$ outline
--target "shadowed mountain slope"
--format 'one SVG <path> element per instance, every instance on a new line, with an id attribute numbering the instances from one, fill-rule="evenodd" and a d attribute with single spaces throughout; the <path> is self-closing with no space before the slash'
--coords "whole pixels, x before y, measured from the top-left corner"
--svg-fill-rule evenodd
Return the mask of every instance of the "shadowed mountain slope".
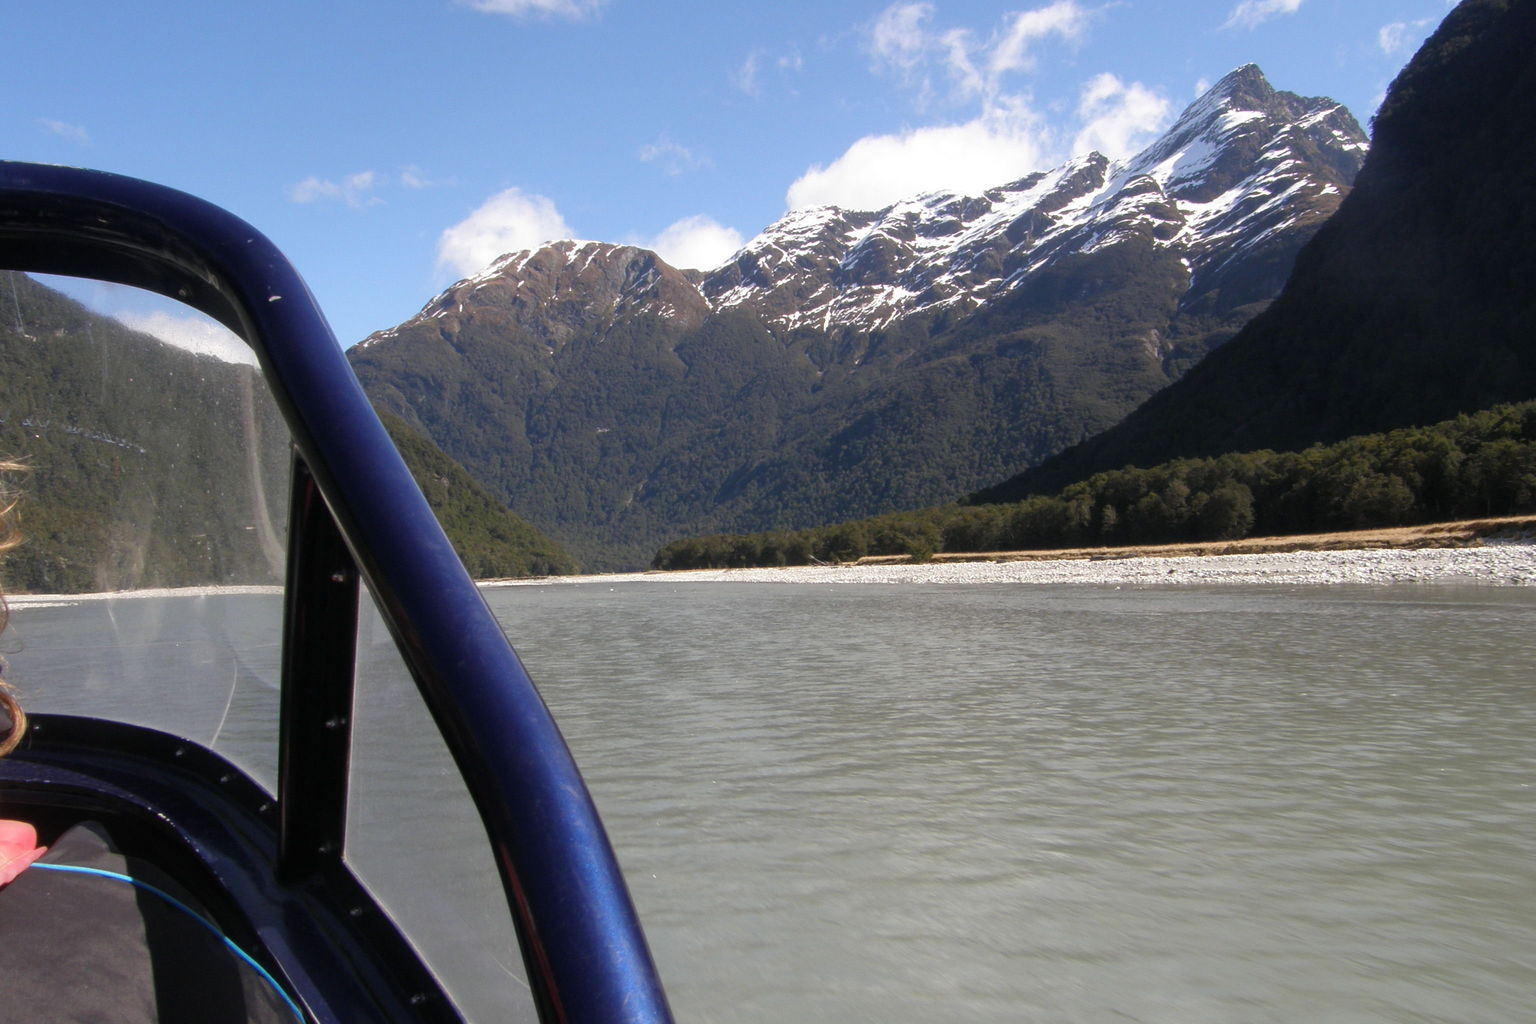
<path id="1" fill-rule="evenodd" d="M 1034 493 L 1049 493 L 1103 469 L 1260 448 L 1289 449 L 1404 425 L 1422 424 L 1536 395 L 1536 159 L 1536 4 L 1528 0 L 1465 0 L 1447 18 L 1395 81 L 1375 121 L 1372 147 L 1351 194 L 1301 253 L 1283 294 L 1235 338 L 1113 428 L 1002 484 L 975 494 L 974 502 L 1003 501 Z"/>

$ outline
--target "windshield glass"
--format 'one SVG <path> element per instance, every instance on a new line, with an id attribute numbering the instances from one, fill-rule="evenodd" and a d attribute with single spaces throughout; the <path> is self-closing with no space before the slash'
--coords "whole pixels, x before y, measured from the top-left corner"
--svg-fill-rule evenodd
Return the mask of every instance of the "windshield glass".
<path id="1" fill-rule="evenodd" d="M 217 323 L 157 296 L 116 285 L 0 273 L 0 457 L 25 464 L 13 477 L 23 543 L 0 560 L 0 581 L 12 614 L 1 640 L 9 679 L 30 711 L 87 715 L 156 728 L 213 748 L 276 792 L 287 507 L 291 472 L 290 437 L 246 346 Z M 470 1020 L 536 1020 L 500 882 L 467 791 L 369 595 L 361 600 L 347 862 L 408 934 Z"/>
<path id="2" fill-rule="evenodd" d="M 0 272 L 0 455 L 25 467 L 10 474 L 22 543 L 0 560 L 0 581 L 12 614 L 1 643 L 8 662 L 7 676 L 32 711 L 94 715 L 165 730 L 211 746 L 270 787 L 275 784 L 278 681 L 290 450 L 288 434 L 244 343 L 216 322 L 159 296 L 114 285 Z"/>
<path id="3" fill-rule="evenodd" d="M 360 607 L 353 731 L 353 752 L 346 847 L 348 864 L 406 932 L 470 1021 L 536 1021 L 537 1017 L 504 896 L 477 812 L 461 777 L 373 601 L 365 594 Z"/>

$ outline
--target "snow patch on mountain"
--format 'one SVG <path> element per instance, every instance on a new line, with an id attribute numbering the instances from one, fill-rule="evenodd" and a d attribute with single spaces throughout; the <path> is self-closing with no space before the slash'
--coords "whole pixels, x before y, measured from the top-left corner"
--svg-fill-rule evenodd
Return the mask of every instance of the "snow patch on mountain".
<path id="1" fill-rule="evenodd" d="M 971 309 L 1016 287 L 1061 256 L 1095 252 L 1139 237 L 1181 252 L 1194 277 L 1286 231 L 1327 215 L 1357 169 L 1366 147 L 1365 136 L 1341 105 L 1275 92 L 1251 64 L 1231 73 L 1188 108 L 1167 132 L 1139 155 L 1115 165 L 1096 152 L 975 196 L 935 191 L 874 211 L 845 211 L 830 206 L 792 212 L 749 242 L 729 263 L 706 276 L 701 290 L 714 309 L 751 308 L 782 329 L 845 327 L 878 331 L 901 317 L 948 307 Z"/>
<path id="2" fill-rule="evenodd" d="M 471 315 L 487 298 L 515 320 L 527 309 L 559 305 L 567 322 L 641 312 L 691 324 L 714 312 L 748 308 L 777 329 L 879 331 L 904 317 L 950 309 L 964 314 L 1005 295 L 1057 261 L 1135 242 L 1175 251 L 1189 273 L 1192 292 L 1207 275 L 1289 231 L 1315 226 L 1335 208 L 1363 158 L 1367 138 L 1345 109 L 1332 101 L 1273 91 L 1257 67 L 1249 65 L 1230 73 L 1187 108 L 1173 126 L 1143 152 L 1118 164 L 1095 152 L 975 195 L 941 191 L 918 195 L 872 212 L 822 206 L 792 211 L 746 243 L 727 263 L 702 277 L 688 277 L 646 250 L 589 241 L 564 241 L 502 256 L 477 274 L 453 285 L 424 306 L 416 321 Z M 399 328 L 373 335 L 360 348 L 396 334 Z"/>

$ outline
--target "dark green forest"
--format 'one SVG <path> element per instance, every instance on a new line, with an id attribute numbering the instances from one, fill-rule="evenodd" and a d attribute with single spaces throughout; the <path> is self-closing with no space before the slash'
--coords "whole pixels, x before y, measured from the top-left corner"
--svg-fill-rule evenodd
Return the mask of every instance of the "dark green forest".
<path id="1" fill-rule="evenodd" d="M 1150 468 L 1127 468 L 1099 473 L 1052 496 L 1034 496 L 1015 503 L 938 507 L 801 531 L 703 537 L 676 541 L 659 551 L 651 564 L 659 569 L 795 565 L 852 560 L 869 555 L 907 555 L 921 560 L 941 552 L 978 552 L 1203 541 L 1405 525 L 1456 519 L 1536 512 L 1536 401 L 1497 407 L 1427 427 L 1401 429 L 1294 452 L 1262 451 L 1174 461 Z"/>
<path id="2" fill-rule="evenodd" d="M 189 353 L 127 328 L 22 274 L 2 273 L 0 282 L 0 457 L 21 462 L 27 470 L 9 485 L 21 495 L 16 514 L 22 542 L 0 564 L 0 584 L 6 591 L 69 593 L 215 584 L 275 584 L 283 581 L 291 449 L 287 429 L 255 368 Z M 428 441 L 394 421 L 387 424 L 398 448 L 472 575 L 480 578 L 571 573 L 576 564 L 564 550 L 520 520 Z"/>
<path id="3" fill-rule="evenodd" d="M 6 556 L 0 575 L 8 591 L 82 592 L 179 585 L 280 582 L 283 572 L 289 453 L 288 434 L 255 369 L 185 352 L 98 315 L 24 275 L 4 272 L 0 281 L 0 453 L 27 465 L 18 517 L 23 544 Z"/>
<path id="4" fill-rule="evenodd" d="M 1257 306 L 1200 315 L 1177 311 L 1183 268 L 1147 236 L 1060 262 L 981 314 L 954 325 L 943 316 L 915 316 L 873 334 L 804 332 L 780 339 L 753 314 L 733 310 L 684 333 L 660 318 L 626 320 L 548 353 L 542 339 L 488 311 L 468 316 L 450 337 L 435 321 L 401 328 L 396 343 L 354 350 L 350 359 L 377 407 L 395 413 L 467 468 L 502 501 L 557 539 L 590 569 L 643 566 L 659 544 L 680 529 L 754 529 L 771 523 L 806 524 L 949 500 L 997 477 L 1000 467 L 1027 464 L 1112 424 L 1240 326 Z M 1148 355 L 1147 337 L 1163 337 L 1169 350 L 1162 359 Z"/>
<path id="5" fill-rule="evenodd" d="M 410 430 L 399 418 L 384 412 L 380 418 L 470 575 L 478 579 L 573 574 L 577 565 L 565 550 L 512 513 L 461 467 L 420 434 Z"/>

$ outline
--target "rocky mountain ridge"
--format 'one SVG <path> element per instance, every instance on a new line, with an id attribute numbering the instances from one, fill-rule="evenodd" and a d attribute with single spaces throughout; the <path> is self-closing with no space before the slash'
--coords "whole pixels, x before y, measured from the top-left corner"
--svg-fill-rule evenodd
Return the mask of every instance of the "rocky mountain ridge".
<path id="1" fill-rule="evenodd" d="M 826 207 L 789 213 L 708 275 L 679 271 L 646 249 L 570 240 L 507 256 L 435 297 L 411 321 L 368 338 L 350 354 L 374 402 L 432 438 L 522 515 L 562 540 L 590 569 L 643 564 L 664 539 L 683 534 L 797 526 L 944 501 L 1009 475 L 1115 422 L 1232 335 L 1280 291 L 1298 249 L 1345 195 L 1367 144 L 1357 124 L 1339 104 L 1276 91 L 1252 65 L 1228 74 L 1151 146 L 1123 164 L 1094 153 L 973 196 L 933 192 L 870 213 Z"/>
<path id="2" fill-rule="evenodd" d="M 552 349 L 580 332 L 601 329 L 626 316 L 659 316 L 693 329 L 711 314 L 737 309 L 751 312 L 780 333 L 805 328 L 874 332 L 917 313 L 967 314 L 1019 287 L 1028 276 L 1065 257 L 1089 253 L 1143 233 L 1188 262 L 1187 304 L 1197 303 L 1228 283 L 1232 269 L 1290 232 L 1315 230 L 1347 191 L 1367 148 L 1367 138 L 1348 110 L 1331 100 L 1275 91 L 1254 64 L 1229 73 L 1199 99 L 1158 140 L 1131 160 L 1118 164 L 1095 152 L 971 197 L 946 191 L 920 195 L 877 211 L 852 211 L 828 205 L 790 212 L 755 237 L 723 266 L 703 275 L 675 269 L 650 250 L 612 243 L 566 240 L 506 255 L 433 298 L 413 320 L 440 320 L 448 331 L 472 307 L 496 309 L 517 325 L 544 336 Z M 1255 300 L 1268 299 L 1283 281 L 1250 288 Z M 399 327 L 372 334 L 359 349 L 398 334 Z"/>
<path id="3" fill-rule="evenodd" d="M 1366 148 L 1366 137 L 1347 110 L 1332 101 L 1273 91 L 1256 65 L 1247 65 L 1226 76 L 1191 106 L 1153 145 L 1122 165 L 1096 152 L 972 197 L 945 192 L 922 195 L 872 213 L 824 207 L 792 212 L 752 240 L 725 266 L 707 275 L 699 289 L 715 309 L 747 308 L 782 330 L 805 326 L 877 330 L 904 316 L 941 308 L 968 312 L 1018 287 L 1029 275 L 1070 254 L 1086 254 L 1137 234 L 1149 234 L 1157 246 L 1179 252 L 1189 263 L 1191 301 L 1218 289 L 1234 259 L 1286 231 L 1316 228 L 1347 190 Z"/>
<path id="4" fill-rule="evenodd" d="M 486 310 L 495 310 L 510 324 L 543 338 L 551 352 L 582 332 L 600 331 L 624 317 L 653 316 L 676 320 L 681 326 L 696 327 L 713 311 L 692 280 L 651 251 L 632 246 L 590 241 L 563 240 L 534 249 L 503 255 L 478 274 L 458 282 L 429 301 L 411 322 L 434 321 L 441 330 L 453 332 L 465 317 Z M 399 327 L 375 333 L 357 347 L 363 349 L 400 332 Z"/>

